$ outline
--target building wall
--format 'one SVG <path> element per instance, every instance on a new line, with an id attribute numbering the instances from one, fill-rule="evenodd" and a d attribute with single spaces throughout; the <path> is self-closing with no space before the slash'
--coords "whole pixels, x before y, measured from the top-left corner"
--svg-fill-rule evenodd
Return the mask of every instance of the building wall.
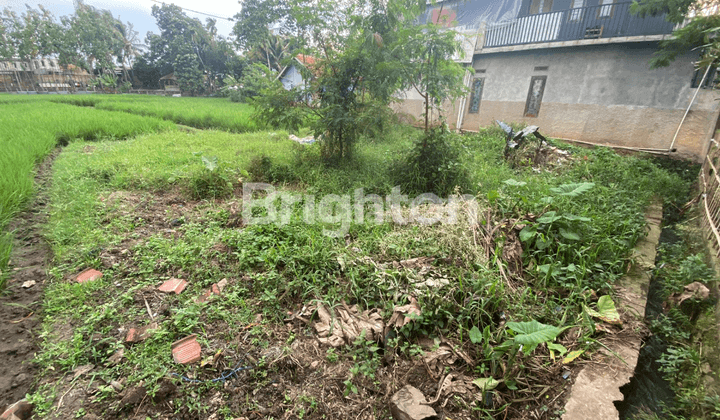
<path id="1" fill-rule="evenodd" d="M 473 77 L 481 77 L 485 79 L 478 113 L 468 113 L 471 103 L 469 94 L 466 102 L 462 128 L 472 130 L 494 124 L 496 120 L 539 126 L 542 133 L 549 136 L 609 145 L 661 149 L 668 148 L 696 89 L 690 88 L 694 71 L 693 62 L 698 58 L 695 52 L 681 56 L 667 68 L 649 70 L 649 60 L 657 49 L 657 43 L 626 43 L 481 54 L 475 55 L 473 66 L 476 72 Z M 679 156 L 699 160 L 704 156 L 720 114 L 720 91 L 701 89 L 679 133 L 675 145 Z M 524 117 L 532 76 L 547 76 L 544 92 L 537 117 Z M 403 104 L 402 111 L 418 116 L 413 112 L 423 105 L 416 99 Z M 457 120 L 458 100 L 447 118 L 451 126 Z"/>
<path id="2" fill-rule="evenodd" d="M 285 89 L 288 90 L 300 85 L 303 83 L 302 75 L 298 70 L 295 65 L 291 65 L 289 69 L 287 69 L 285 73 L 281 79 L 280 79 Z"/>

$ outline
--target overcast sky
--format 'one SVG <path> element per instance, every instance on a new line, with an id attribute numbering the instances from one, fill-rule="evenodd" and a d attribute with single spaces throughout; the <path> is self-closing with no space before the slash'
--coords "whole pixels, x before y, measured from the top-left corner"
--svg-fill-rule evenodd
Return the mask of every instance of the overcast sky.
<path id="1" fill-rule="evenodd" d="M 129 22 L 133 24 L 135 30 L 139 32 L 139 37 L 143 42 L 148 31 L 159 33 L 155 20 L 151 13 L 151 7 L 155 4 L 161 4 L 152 0 L 84 0 L 85 3 L 94 7 L 109 10 L 117 18 L 124 22 Z M 179 0 L 169 1 L 164 2 L 182 7 L 184 12 L 190 17 L 200 19 L 204 24 L 207 16 L 191 12 L 185 8 L 226 18 L 231 18 L 240 11 L 241 7 L 237 0 Z M 17 12 L 24 12 L 26 3 L 35 8 L 40 4 L 47 8 L 58 18 L 64 15 L 71 15 L 74 11 L 72 0 L 0 0 L 0 9 L 7 7 Z M 227 37 L 230 33 L 234 22 L 222 19 L 217 19 L 218 34 Z"/>

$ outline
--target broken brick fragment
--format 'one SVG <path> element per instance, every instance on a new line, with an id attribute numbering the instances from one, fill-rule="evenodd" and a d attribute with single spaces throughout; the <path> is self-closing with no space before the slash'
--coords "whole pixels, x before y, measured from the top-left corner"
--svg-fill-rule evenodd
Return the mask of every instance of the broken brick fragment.
<path id="1" fill-rule="evenodd" d="M 195 300 L 201 303 L 206 301 L 213 295 L 221 295 L 222 291 L 227 284 L 227 279 L 222 279 L 221 281 L 213 285 L 208 289 L 200 296 Z"/>
<path id="2" fill-rule="evenodd" d="M 172 293 L 179 294 L 185 289 L 188 284 L 188 282 L 184 280 L 175 278 L 171 278 L 171 279 L 163 283 L 158 289 L 159 291 L 167 293 Z"/>
<path id="3" fill-rule="evenodd" d="M 0 416 L 0 419 L 5 420 L 25 420 L 30 418 L 32 414 L 33 409 L 33 405 L 29 403 L 26 399 L 21 399 L 7 408 Z"/>
<path id="4" fill-rule="evenodd" d="M 199 344 L 196 340 L 197 335 L 193 334 L 178 341 L 172 344 L 172 352 L 175 363 L 186 364 L 197 362 L 201 359 L 201 348 Z"/>
<path id="5" fill-rule="evenodd" d="M 159 327 L 157 323 L 153 323 L 141 328 L 130 328 L 127 333 L 125 341 L 129 343 L 137 343 L 143 341 L 148 338 L 151 334 L 151 330 L 155 330 Z"/>
<path id="6" fill-rule="evenodd" d="M 94 281 L 99 279 L 104 275 L 100 271 L 93 269 L 87 269 L 79 274 L 76 278 L 77 283 L 84 283 Z"/>

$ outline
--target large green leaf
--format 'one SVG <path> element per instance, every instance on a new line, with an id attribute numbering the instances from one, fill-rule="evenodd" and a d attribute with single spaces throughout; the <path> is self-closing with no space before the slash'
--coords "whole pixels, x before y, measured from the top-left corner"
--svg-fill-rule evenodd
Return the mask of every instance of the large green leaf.
<path id="1" fill-rule="evenodd" d="M 589 307 L 585 306 L 585 310 L 587 314 L 610 324 L 622 325 L 621 324 L 620 316 L 616 309 L 611 297 L 606 295 L 600 297 L 597 303 L 598 310 L 596 311 Z"/>
<path id="2" fill-rule="evenodd" d="M 535 228 L 530 226 L 526 226 L 520 231 L 519 236 L 519 237 L 522 242 L 526 242 L 533 238 L 536 234 L 537 232 Z"/>
<path id="3" fill-rule="evenodd" d="M 554 188 L 549 189 L 554 193 L 564 196 L 574 197 L 587 191 L 594 187 L 595 183 L 582 182 L 584 183 L 572 183 L 564 184 Z"/>
<path id="4" fill-rule="evenodd" d="M 482 342 L 483 338 L 482 332 L 476 327 L 478 326 L 473 326 L 471 330 L 469 332 L 469 337 L 472 343 L 474 344 L 478 344 Z"/>
<path id="5" fill-rule="evenodd" d="M 568 350 L 563 345 L 556 343 L 547 343 L 548 349 L 553 351 L 557 351 L 561 356 L 565 354 Z"/>
<path id="6" fill-rule="evenodd" d="M 562 216 L 556 215 L 558 214 L 554 211 L 548 211 L 539 218 L 537 220 L 538 223 L 547 224 L 554 222 L 562 218 Z"/>
<path id="7" fill-rule="evenodd" d="M 581 239 L 581 238 L 576 232 L 565 230 L 567 229 L 561 228 L 559 229 L 561 236 L 563 236 L 565 239 L 577 241 Z"/>
<path id="8" fill-rule="evenodd" d="M 479 378 L 474 380 L 473 383 L 480 388 L 483 392 L 492 390 L 496 388 L 501 382 L 491 377 L 489 378 Z"/>
<path id="9" fill-rule="evenodd" d="M 563 215 L 563 216 L 566 220 L 573 221 L 577 221 L 590 222 L 591 220 L 590 218 L 582 216 L 578 216 L 570 214 Z"/>
<path id="10" fill-rule="evenodd" d="M 518 334 L 512 339 L 518 344 L 523 345 L 525 353 L 529 353 L 533 350 L 540 344 L 546 342 L 552 342 L 563 330 L 553 326 L 540 323 L 535 320 L 527 322 L 508 322 L 507 327 Z"/>
<path id="11" fill-rule="evenodd" d="M 547 249 L 550 245 L 550 240 L 542 235 L 538 235 L 537 238 L 535 245 L 537 249 L 542 250 Z"/>
<path id="12" fill-rule="evenodd" d="M 217 167 L 218 163 L 218 159 L 217 156 L 213 156 L 209 157 L 201 156 L 201 159 L 206 168 L 210 171 L 214 171 Z"/>

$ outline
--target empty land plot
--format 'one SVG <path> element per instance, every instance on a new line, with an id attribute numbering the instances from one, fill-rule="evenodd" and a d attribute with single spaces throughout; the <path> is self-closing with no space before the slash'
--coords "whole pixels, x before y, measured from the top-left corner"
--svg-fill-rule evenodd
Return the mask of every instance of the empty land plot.
<path id="1" fill-rule="evenodd" d="M 470 419 L 481 415 L 519 419 L 532 410 L 541 418 L 553 417 L 564 392 L 562 356 L 593 351 L 605 333 L 595 328 L 584 307 L 596 307 L 594 296 L 611 294 L 613 282 L 624 273 L 633 244 L 644 232 L 643 210 L 654 194 L 672 203 L 681 201 L 689 183 L 645 158 L 621 157 L 608 150 L 571 149 L 561 165 L 511 167 L 502 160 L 503 134 L 492 131 L 457 139 L 461 164 L 469 168 L 477 207 L 461 203 L 454 223 L 397 223 L 389 212 L 383 220 L 357 221 L 358 207 L 344 228 L 342 199 L 360 189 L 385 198 L 392 195 L 393 171 L 417 135 L 400 128 L 379 139 L 360 143 L 354 161 L 333 168 L 322 164 L 318 145 L 295 145 L 284 132 L 263 132 L 239 135 L 213 131 L 148 134 L 122 142 L 71 143 L 56 160 L 47 231 L 57 260 L 46 296 L 43 344 L 37 360 L 44 373 L 32 398 L 41 414 L 62 419 L 83 412 L 106 418 L 124 418 L 135 413 L 153 417 L 278 418 L 290 414 L 300 418 L 388 418 L 388 400 L 401 384 L 411 384 L 422 390 L 448 418 Z M 281 196 L 270 196 L 278 218 L 267 224 L 249 224 L 246 216 L 270 216 L 272 207 L 247 208 L 242 191 L 251 181 L 264 181 L 295 198 L 283 209 Z M 356 335 L 317 337 L 323 326 L 323 310 L 380 323 L 387 328 Z M 172 343 L 195 333 L 204 363 L 184 365 L 173 362 Z M 87 373 L 77 376 L 79 395 L 58 409 L 58 401 L 74 384 L 59 379 L 80 366 L 91 366 Z M 160 293 L 156 287 L 171 278 L 185 279 L 189 286 L 179 295 Z M 80 285 L 72 279 L 90 266 L 105 273 L 100 280 Z M 127 342 L 128 329 L 153 326 L 143 342 Z M 329 193 L 336 204 L 324 218 L 317 206 Z M 453 373 L 451 392 L 438 386 L 447 372 Z M 403 315 L 399 324 L 388 325 L 394 313 Z M 369 197 L 366 213 L 371 215 L 375 198 Z M 407 218 L 407 203 L 396 209 Z M 212 285 L 225 285 L 216 296 Z"/>

